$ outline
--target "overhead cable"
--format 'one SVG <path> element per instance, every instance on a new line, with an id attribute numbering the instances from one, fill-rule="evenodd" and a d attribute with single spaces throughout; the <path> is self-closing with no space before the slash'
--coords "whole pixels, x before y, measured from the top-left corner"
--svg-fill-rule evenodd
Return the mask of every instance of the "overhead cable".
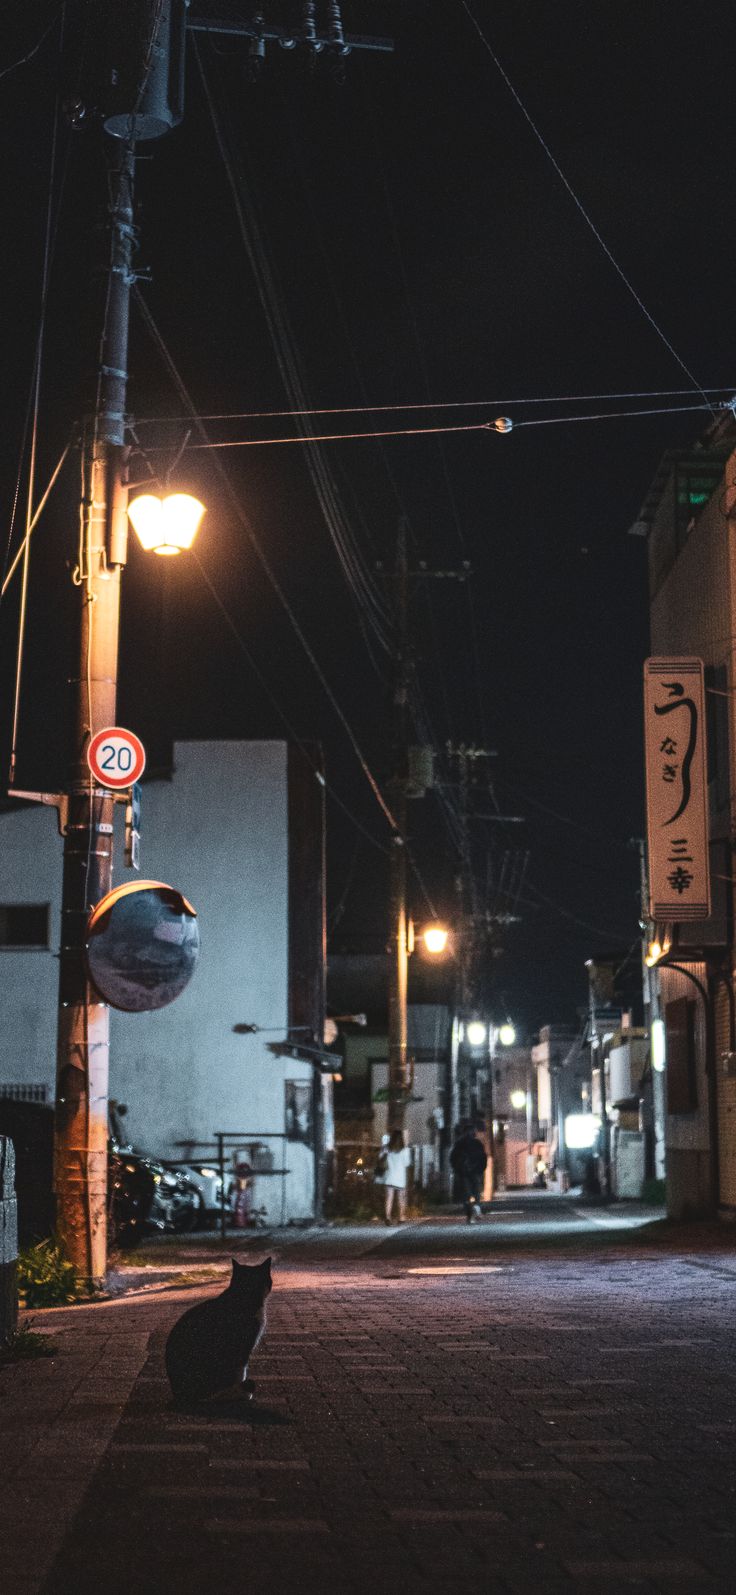
<path id="1" fill-rule="evenodd" d="M 24 554 L 26 547 L 41 516 L 53 488 L 69 453 L 71 444 L 67 441 L 41 498 L 38 502 L 26 529 L 23 540 L 16 552 L 15 556 L 4 577 L 0 591 L 0 597 L 4 596 L 9 586 L 15 572 Z"/>
<path id="2" fill-rule="evenodd" d="M 294 744 L 298 747 L 305 761 L 331 798 L 347 817 L 353 825 L 375 848 L 386 856 L 390 856 L 390 849 L 378 841 L 356 817 L 315 764 L 307 746 L 297 732 L 270 686 L 263 672 L 258 665 L 241 632 L 196 551 L 192 549 L 192 555 L 204 582 L 236 642 L 265 693 L 285 727 Z"/>
<path id="3" fill-rule="evenodd" d="M 364 756 L 349 722 L 333 692 L 266 555 L 227 472 L 215 453 L 214 462 L 234 511 L 300 642 L 346 734 L 371 789 L 393 832 L 399 835 L 399 827 Z M 148 329 L 156 344 L 179 394 L 201 436 L 206 440 L 203 446 L 208 446 L 207 434 L 198 416 L 182 378 L 151 312 L 137 285 L 133 286 L 133 294 Z"/>
<path id="4" fill-rule="evenodd" d="M 237 439 L 209 439 L 205 442 L 188 444 L 188 452 L 207 450 L 223 450 L 291 445 L 303 446 L 335 441 L 352 441 L 394 437 L 438 436 L 459 433 L 495 432 L 499 435 L 505 435 L 523 428 L 548 426 L 665 415 L 676 415 L 706 410 L 713 413 L 711 404 L 693 404 L 573 415 L 523 419 L 514 422 L 505 417 L 481 422 L 425 427 L 398 428 L 315 434 L 310 433 L 297 436 Z M 148 445 L 148 453 L 168 452 L 166 445 Z M 731 408 L 724 405 L 720 409 Z"/>
<path id="5" fill-rule="evenodd" d="M 484 409 L 508 406 L 617 401 L 624 399 L 683 397 L 692 393 L 692 386 L 680 389 L 658 389 L 537 396 L 530 397 L 521 395 L 470 400 L 425 401 L 382 404 L 339 405 L 293 409 L 246 410 L 242 411 L 201 413 L 199 417 L 203 421 L 292 418 L 321 415 L 371 414 L 469 409 Z M 188 421 L 188 416 L 153 416 L 137 418 L 137 425 L 150 425 Z M 704 394 L 736 393 L 736 382 L 698 389 Z"/>
<path id="6" fill-rule="evenodd" d="M 491 45 L 467 0 L 461 0 L 462 6 L 475 29 L 482 43 L 537 140 L 576 207 L 623 284 L 656 334 L 695 388 L 706 399 L 706 392 L 654 318 L 614 255 L 563 170 Z"/>
<path id="7" fill-rule="evenodd" d="M 304 408 L 306 400 L 295 339 L 262 236 L 251 193 L 243 179 L 239 161 L 228 146 L 223 121 L 213 97 L 198 42 L 195 37 L 194 51 L 218 149 L 232 194 L 238 227 L 254 278 L 285 389 L 292 402 Z M 308 467 L 325 522 L 354 601 L 367 617 L 377 639 L 387 651 L 389 646 L 387 617 L 380 593 L 351 531 L 328 461 L 318 451 L 307 456 Z M 319 442 L 305 425 L 302 429 L 305 440 Z"/>

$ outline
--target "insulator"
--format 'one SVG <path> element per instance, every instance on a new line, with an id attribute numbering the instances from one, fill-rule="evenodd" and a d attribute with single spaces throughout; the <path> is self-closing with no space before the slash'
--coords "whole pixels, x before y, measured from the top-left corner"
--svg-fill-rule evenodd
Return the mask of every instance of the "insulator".
<path id="1" fill-rule="evenodd" d="M 264 66 L 266 57 L 266 46 L 262 31 L 265 21 L 263 12 L 257 12 L 253 19 L 253 26 L 259 30 L 250 40 L 248 54 L 248 76 L 251 81 L 256 81 L 260 76 Z"/>
<path id="2" fill-rule="evenodd" d="M 350 53 L 350 45 L 346 44 L 344 36 L 340 5 L 337 0 L 328 0 L 328 29 L 331 45 L 340 55 L 346 55 Z"/>
<path id="3" fill-rule="evenodd" d="M 302 31 L 303 39 L 314 53 L 320 52 L 324 46 L 317 41 L 316 18 L 316 0 L 303 0 L 302 11 Z"/>

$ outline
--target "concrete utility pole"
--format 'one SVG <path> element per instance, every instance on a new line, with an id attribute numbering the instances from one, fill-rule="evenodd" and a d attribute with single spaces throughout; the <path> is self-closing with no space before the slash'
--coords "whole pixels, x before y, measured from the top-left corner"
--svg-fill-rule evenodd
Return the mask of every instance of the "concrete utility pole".
<path id="1" fill-rule="evenodd" d="M 178 44 L 180 90 L 185 10 L 176 0 L 135 0 L 131 7 L 109 0 L 96 17 L 94 66 L 90 92 L 102 110 L 107 187 L 107 209 L 94 305 L 98 320 L 93 402 L 82 428 L 82 492 L 78 565 L 73 575 L 80 599 L 77 663 L 72 676 L 72 746 L 67 791 L 62 892 L 55 1132 L 55 1184 L 58 1232 L 66 1253 L 82 1277 L 97 1284 L 105 1278 L 107 1255 L 107 1183 L 109 1010 L 90 981 L 85 962 L 86 925 L 90 911 L 112 887 L 114 795 L 96 786 L 86 762 L 89 743 L 98 730 L 115 724 L 121 575 L 127 550 L 127 484 L 125 433 L 129 318 L 134 241 L 133 206 L 136 140 L 157 138 L 175 124 L 181 114 L 172 94 L 173 38 Z M 83 120 L 87 108 L 80 100 L 73 110 Z"/>
<path id="2" fill-rule="evenodd" d="M 55 1165 L 58 1231 L 65 1251 L 83 1278 L 100 1283 L 106 1272 L 109 1011 L 90 982 L 84 958 L 88 913 L 111 888 L 114 797 L 94 784 L 87 765 L 87 751 L 95 732 L 115 724 L 121 572 L 126 560 L 127 502 L 125 435 L 129 314 L 134 241 L 133 204 L 136 144 L 166 135 L 183 117 L 186 30 L 238 36 L 249 41 L 254 64 L 260 64 L 267 42 L 339 63 L 355 50 L 391 51 L 392 41 L 343 33 L 339 0 L 329 0 L 321 22 L 316 4 L 303 4 L 300 23 L 293 29 L 267 26 L 260 7 L 249 20 L 188 17 L 189 0 L 89 0 L 78 9 L 81 22 L 79 58 L 72 63 L 73 96 L 66 103 L 76 127 L 103 125 L 107 176 L 107 206 L 96 350 L 94 399 L 82 430 L 82 494 L 79 558 L 74 577 L 81 603 L 77 665 L 72 678 L 73 714 L 72 748 L 67 789 L 59 806 L 65 822 L 58 1026 Z"/>
<path id="3" fill-rule="evenodd" d="M 392 735 L 393 774 L 389 789 L 397 830 L 392 836 L 390 870 L 390 913 L 391 919 L 388 1021 L 388 1131 L 404 1131 L 409 1084 L 407 1026 L 408 953 L 406 832 L 407 824 L 408 700 L 413 666 L 408 640 L 408 571 L 405 523 L 402 518 L 398 530 L 394 579 L 395 658 Z"/>
<path id="4" fill-rule="evenodd" d="M 73 677 L 73 742 L 64 843 L 57 1064 L 55 1174 L 58 1230 L 69 1258 L 85 1279 L 103 1280 L 106 1267 L 107 1124 L 109 1011 L 92 986 L 85 965 L 86 924 L 91 909 L 111 889 L 114 795 L 96 787 L 87 765 L 87 748 L 96 731 L 115 724 L 121 569 L 125 564 L 127 536 L 124 425 L 126 403 L 128 330 L 133 238 L 134 145 L 117 141 L 106 146 L 110 199 L 106 236 L 108 251 L 94 413 L 85 420 L 82 447 L 82 488 L 80 559 L 75 575 L 81 602 L 77 669 Z"/>

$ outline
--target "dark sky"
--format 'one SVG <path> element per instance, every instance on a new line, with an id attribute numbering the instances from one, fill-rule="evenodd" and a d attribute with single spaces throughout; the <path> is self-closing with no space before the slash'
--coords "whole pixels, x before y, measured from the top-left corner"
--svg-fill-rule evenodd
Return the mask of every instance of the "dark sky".
<path id="1" fill-rule="evenodd" d="M 286 351 L 310 406 L 479 402 L 476 409 L 316 418 L 318 432 L 513 418 L 515 430 L 324 444 L 322 479 L 348 543 L 353 585 L 347 583 L 300 445 L 222 451 L 220 458 L 287 600 L 378 779 L 389 774 L 389 659 L 370 623 L 389 592 L 374 566 L 393 561 L 399 517 L 407 517 L 411 565 L 454 569 L 470 561 L 470 582 L 413 579 L 411 613 L 419 682 L 437 745 L 464 742 L 493 748 L 492 793 L 475 793 L 475 810 L 524 816 L 524 826 L 471 822 L 480 899 L 507 909 L 529 852 L 517 913 L 494 965 L 498 1003 L 530 1027 L 571 1019 L 586 993 L 584 959 L 606 947 L 623 958 L 637 937 L 637 859 L 627 840 L 642 833 L 641 664 L 647 652 L 646 545 L 626 535 L 663 450 L 698 435 L 707 413 L 550 424 L 561 416 L 702 402 L 695 383 L 736 391 L 733 351 L 733 14 L 725 0 L 706 8 L 655 0 L 641 7 L 584 0 L 471 0 L 469 9 L 582 205 L 661 333 L 635 301 L 556 172 L 460 0 L 344 5 L 345 25 L 396 36 L 396 54 L 352 56 L 343 84 L 274 48 L 259 83 L 248 82 L 242 45 L 199 40 L 204 73 L 244 203 L 245 247 L 193 50 L 189 50 L 186 122 L 164 142 L 147 145 L 138 172 L 141 291 L 201 413 L 294 407 L 279 370 Z M 282 736 L 285 717 L 301 738 L 323 740 L 331 789 L 377 845 L 329 798 L 329 897 L 334 946 L 380 949 L 387 919 L 387 827 L 344 733 L 207 453 L 187 450 L 175 475 L 209 504 L 195 563 L 146 561 L 133 550 L 125 579 L 119 718 L 144 736 L 152 763 L 164 761 L 170 736 Z M 9 521 L 37 325 L 56 64 L 56 29 L 31 61 L 0 78 L 3 210 L 12 244 L 4 264 L 3 520 Z M 98 133 L 60 131 L 54 195 L 61 194 L 48 312 L 39 442 L 39 482 L 44 481 L 78 412 L 88 343 L 88 248 L 102 193 Z M 19 758 L 19 784 L 51 788 L 62 779 L 64 679 L 69 643 L 76 480 L 72 464 L 39 532 L 34 557 Z M 413 849 L 434 904 L 450 915 L 457 862 L 445 812 L 453 790 L 411 806 Z M 134 312 L 129 403 L 137 418 L 181 415 L 181 404 L 140 315 Z M 33 47 L 56 6 L 16 0 L 2 45 L 1 70 Z M 16 602 L 4 604 L 0 706 L 6 764 Z M 290 421 L 210 423 L 213 438 L 288 436 Z M 141 423 L 136 434 L 152 451 L 183 442 L 183 429 Z M 559 397 L 680 390 L 682 397 L 554 403 Z M 228 629 L 202 576 L 205 567 L 269 691 Z M 417 882 L 411 886 L 417 918 L 427 911 Z M 278 352 L 268 318 L 282 326 Z M 173 454 L 150 453 L 157 470 Z"/>

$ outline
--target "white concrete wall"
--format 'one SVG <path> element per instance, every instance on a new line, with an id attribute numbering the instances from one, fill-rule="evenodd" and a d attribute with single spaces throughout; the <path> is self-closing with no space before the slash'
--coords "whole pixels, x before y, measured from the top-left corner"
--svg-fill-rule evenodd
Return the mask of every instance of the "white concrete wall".
<path id="1" fill-rule="evenodd" d="M 200 962 L 188 988 L 170 1007 L 149 1015 L 112 1013 L 110 1095 L 128 1104 L 127 1131 L 133 1144 L 165 1158 L 185 1157 L 188 1150 L 177 1143 L 210 1141 L 215 1130 L 276 1133 L 284 1131 L 284 1079 L 310 1076 L 303 1064 L 273 1057 L 266 1044 L 285 1034 L 288 1017 L 288 849 L 287 746 L 282 742 L 187 742 L 176 744 L 174 780 L 143 785 L 140 876 L 164 881 L 180 889 L 198 911 L 201 940 Z M 34 809 L 0 815 L 0 903 L 50 901 L 52 949 L 47 952 L 0 951 L 0 989 L 4 1022 L 0 1031 L 0 1083 L 46 1081 L 53 1097 L 61 853 L 53 811 Z M 311 1149 L 300 1143 L 268 1140 L 275 1168 L 290 1168 L 284 1192 L 280 1176 L 258 1178 L 255 1197 L 271 1219 L 308 1217 L 313 1211 L 313 1163 Z M 272 1035 L 234 1035 L 234 1024 L 257 1023 Z M 134 877 L 119 862 L 115 882 Z"/>
<path id="2" fill-rule="evenodd" d="M 61 893 L 62 847 L 54 809 L 39 805 L 30 808 L 0 814 L 0 903 L 5 904 L 49 904 L 50 948 L 25 951 L 0 947 L 0 1084 L 44 1084 L 50 1101 L 54 1096 L 59 932 Z"/>

